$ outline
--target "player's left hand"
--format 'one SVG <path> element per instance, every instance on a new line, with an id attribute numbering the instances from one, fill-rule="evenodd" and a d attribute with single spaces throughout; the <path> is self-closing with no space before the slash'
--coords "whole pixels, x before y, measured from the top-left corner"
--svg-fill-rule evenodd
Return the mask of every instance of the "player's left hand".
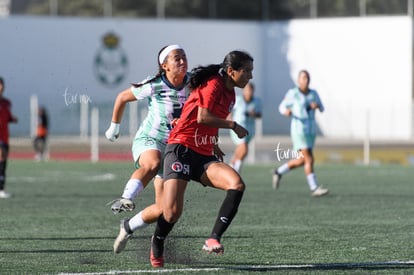
<path id="1" fill-rule="evenodd" d="M 233 130 L 237 135 L 240 138 L 242 138 L 248 135 L 249 134 L 247 130 L 248 129 L 246 129 L 240 125 L 235 122 L 234 121 L 235 125 L 235 126 Z"/>
<path id="2" fill-rule="evenodd" d="M 320 106 L 315 102 L 311 102 L 309 105 L 310 108 L 314 110 L 318 108 Z"/>

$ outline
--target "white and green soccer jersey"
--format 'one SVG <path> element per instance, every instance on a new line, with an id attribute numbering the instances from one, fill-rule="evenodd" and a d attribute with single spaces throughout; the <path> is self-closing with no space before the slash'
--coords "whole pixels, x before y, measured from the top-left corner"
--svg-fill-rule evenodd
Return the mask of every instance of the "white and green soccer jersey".
<path id="1" fill-rule="evenodd" d="M 299 87 L 294 88 L 289 90 L 282 101 L 279 106 L 279 112 L 284 115 L 287 109 L 291 110 L 291 134 L 295 149 L 312 148 L 314 144 L 317 128 L 315 120 L 315 110 L 309 107 L 311 102 L 317 103 L 321 112 L 324 112 L 324 107 L 317 92 L 311 88 L 307 94 L 300 92 Z"/>
<path id="2" fill-rule="evenodd" d="M 237 95 L 235 105 L 232 111 L 232 119 L 246 129 L 250 133 L 246 137 L 241 139 L 236 136 L 238 135 L 233 132 L 235 131 L 230 131 L 231 138 L 232 138 L 234 143 L 238 144 L 242 142 L 249 142 L 254 137 L 255 133 L 255 122 L 257 118 L 246 115 L 247 112 L 253 111 L 257 113 L 262 113 L 262 107 L 260 99 L 254 96 L 250 102 L 245 101 L 242 95 Z"/>
<path id="3" fill-rule="evenodd" d="M 171 124 L 172 120 L 180 117 L 182 108 L 189 94 L 189 89 L 187 83 L 189 79 L 189 75 L 187 75 L 185 85 L 179 89 L 175 89 L 164 76 L 159 77 L 154 80 L 139 87 L 131 86 L 131 91 L 138 100 L 142 100 L 146 99 L 148 104 L 148 113 L 137 132 L 135 138 L 146 136 L 160 141 L 166 144 L 171 128 Z M 148 81 L 148 79 L 143 81 L 144 82 Z"/>

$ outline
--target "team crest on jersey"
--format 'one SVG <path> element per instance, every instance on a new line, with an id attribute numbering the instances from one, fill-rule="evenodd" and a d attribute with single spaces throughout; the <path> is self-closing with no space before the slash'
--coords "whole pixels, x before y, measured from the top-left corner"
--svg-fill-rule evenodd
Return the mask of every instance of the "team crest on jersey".
<path id="1" fill-rule="evenodd" d="M 154 143 L 154 140 L 150 139 L 147 139 L 144 144 L 145 146 L 149 146 L 154 145 L 155 141 Z"/>
<path id="2" fill-rule="evenodd" d="M 183 166 L 181 162 L 175 162 L 173 163 L 172 163 L 171 167 L 173 171 L 178 172 L 182 172 L 183 170 Z"/>

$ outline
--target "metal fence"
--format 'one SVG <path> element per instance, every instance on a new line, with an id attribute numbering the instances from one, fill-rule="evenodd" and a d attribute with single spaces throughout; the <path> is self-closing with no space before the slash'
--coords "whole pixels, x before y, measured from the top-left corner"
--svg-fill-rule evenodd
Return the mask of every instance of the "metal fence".
<path id="1" fill-rule="evenodd" d="M 29 14 L 59 16 L 93 16 L 116 17 L 140 17 L 165 19 L 166 18 L 186 18 L 219 19 L 260 20 L 259 21 L 299 18 L 343 17 L 348 16 L 391 15 L 413 15 L 413 0 L 259 0 L 150 0 L 129 1 L 121 0 L 99 0 L 78 2 L 75 6 L 74 1 L 64 0 L 0 0 L 0 16 L 6 16 L 12 14 Z"/>

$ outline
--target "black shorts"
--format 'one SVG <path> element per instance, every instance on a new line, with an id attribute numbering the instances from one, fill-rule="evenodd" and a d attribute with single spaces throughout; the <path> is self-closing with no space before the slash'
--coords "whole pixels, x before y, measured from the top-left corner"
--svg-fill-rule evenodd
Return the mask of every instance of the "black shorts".
<path id="1" fill-rule="evenodd" d="M 0 149 L 2 152 L 3 157 L 4 155 L 4 160 L 7 160 L 8 156 L 9 149 L 9 145 L 1 141 L 0 142 Z"/>
<path id="2" fill-rule="evenodd" d="M 164 160 L 164 180 L 171 179 L 179 179 L 188 181 L 193 180 L 201 183 L 201 177 L 209 165 L 213 162 L 220 162 L 215 156 L 208 156 L 202 155 L 194 151 L 187 147 L 180 144 L 167 144 L 165 151 Z"/>

